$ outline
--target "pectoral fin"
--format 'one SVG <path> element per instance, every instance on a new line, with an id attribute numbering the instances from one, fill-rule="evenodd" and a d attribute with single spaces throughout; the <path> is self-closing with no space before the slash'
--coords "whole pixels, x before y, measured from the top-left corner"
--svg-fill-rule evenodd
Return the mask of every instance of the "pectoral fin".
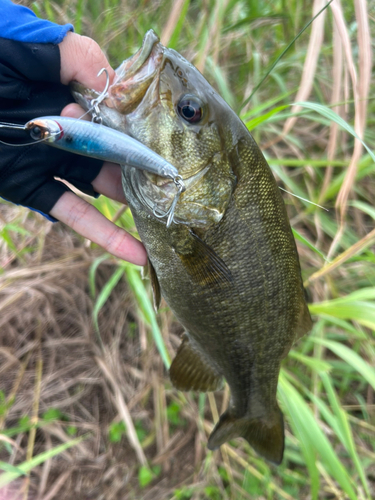
<path id="1" fill-rule="evenodd" d="M 219 421 L 216 425 L 208 440 L 208 448 L 212 450 L 216 449 L 227 441 L 237 437 L 242 437 L 247 440 L 257 453 L 269 461 L 277 465 L 281 463 L 283 457 L 284 447 L 284 430 L 283 415 L 278 407 L 273 414 L 262 419 L 253 419 L 248 417 L 238 418 L 232 416 L 229 409 L 221 416 Z"/>
<path id="2" fill-rule="evenodd" d="M 192 346 L 188 338 L 186 336 L 183 340 L 173 361 L 169 371 L 172 384 L 179 390 L 184 391 L 188 391 L 192 390 L 201 392 L 216 391 L 222 387 L 222 377 L 216 371 L 202 356 L 199 351 Z"/>
<path id="3" fill-rule="evenodd" d="M 150 260 L 148 258 L 148 272 L 151 283 L 151 285 L 153 293 L 153 303 L 155 311 L 157 312 L 160 306 L 161 298 L 161 294 L 159 282 L 154 268 Z"/>
<path id="4" fill-rule="evenodd" d="M 178 247 L 174 250 L 180 258 L 188 273 L 199 286 L 219 286 L 221 287 L 231 285 L 233 280 L 231 272 L 225 263 L 215 252 L 215 251 L 202 240 L 192 231 L 190 231 L 190 238 L 187 252 L 184 250 L 180 252 Z"/>

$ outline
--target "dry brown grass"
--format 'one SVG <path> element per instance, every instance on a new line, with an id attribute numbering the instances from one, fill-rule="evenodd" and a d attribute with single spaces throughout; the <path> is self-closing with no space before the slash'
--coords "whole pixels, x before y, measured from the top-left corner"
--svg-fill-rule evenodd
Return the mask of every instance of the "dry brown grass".
<path id="1" fill-rule="evenodd" d="M 68 421 L 39 422 L 34 441 L 32 431 L 19 434 L 11 457 L 1 457 L 14 464 L 71 439 L 67 432 L 68 424 L 76 426 L 79 434 L 89 433 L 89 438 L 35 470 L 30 477 L 11 485 L 11 499 L 24 498 L 25 487 L 29 489 L 29 498 L 43 500 L 51 498 L 68 499 L 91 499 L 140 498 L 137 476 L 137 464 L 148 462 L 162 466 L 166 479 L 158 482 L 157 491 L 151 488 L 145 498 L 162 498 L 182 481 L 195 473 L 196 449 L 203 451 L 197 441 L 197 435 L 203 439 L 202 431 L 197 428 L 197 408 L 193 403 L 184 429 L 171 429 L 165 419 L 165 409 L 172 396 L 161 361 L 147 335 L 124 280 L 118 284 L 99 315 L 101 343 L 97 339 L 91 320 L 94 301 L 88 293 L 88 270 L 96 254 L 82 246 L 81 242 L 69 231 L 35 217 L 29 217 L 24 222 L 27 229 L 32 230 L 35 224 L 43 227 L 43 247 L 29 255 L 24 267 L 13 268 L 10 255 L 3 250 L 2 259 L 10 261 L 0 279 L 0 370 L 1 390 L 15 399 L 6 415 L 0 419 L 1 427 L 14 428 L 24 415 L 32 415 L 36 419 L 50 408 L 59 409 Z M 110 424 L 123 419 L 127 424 L 127 435 L 118 443 L 111 443 L 107 435 Z M 113 272 L 113 264 L 109 262 L 99 266 L 96 283 L 99 290 Z M 147 431 L 149 441 L 143 452 L 133 426 L 133 421 Z M 178 344 L 178 336 L 171 336 L 169 346 Z"/>

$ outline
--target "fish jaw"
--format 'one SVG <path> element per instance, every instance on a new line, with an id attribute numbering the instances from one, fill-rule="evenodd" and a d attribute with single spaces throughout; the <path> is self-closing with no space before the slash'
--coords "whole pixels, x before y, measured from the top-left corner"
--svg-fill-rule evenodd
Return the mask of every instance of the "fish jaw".
<path id="1" fill-rule="evenodd" d="M 72 94 L 76 102 L 86 111 L 91 114 L 93 110 L 92 102 L 100 97 L 100 93 L 92 89 L 86 87 L 77 81 L 72 81 L 69 85 Z M 124 132 L 124 117 L 116 111 L 113 107 L 107 106 L 100 106 L 100 116 L 102 119 L 104 124 L 119 131 Z"/>
<path id="2" fill-rule="evenodd" d="M 116 70 L 116 75 L 113 84 L 109 87 L 106 99 L 101 99 L 99 104 L 100 114 L 104 124 L 108 126 L 119 130 L 125 133 L 131 133 L 131 126 L 129 122 L 126 118 L 137 108 L 152 84 L 155 92 L 148 92 L 147 101 L 148 105 L 151 104 L 151 94 L 154 102 L 157 98 L 157 94 L 158 74 L 162 60 L 164 47 L 159 42 L 159 38 L 153 30 L 149 30 L 145 35 L 141 49 L 131 57 L 123 62 Z M 79 82 L 73 80 L 70 84 L 71 91 L 76 101 L 87 111 L 92 111 L 92 101 L 98 99 L 101 94 L 95 90 L 87 88 Z"/>
<path id="3" fill-rule="evenodd" d="M 150 56 L 155 45 L 159 43 L 159 38 L 152 29 L 146 32 L 142 45 L 138 52 L 123 62 L 116 70 L 116 76 L 115 83 L 125 78 L 129 78 L 135 75 L 141 68 L 145 64 L 147 60 Z"/>
<path id="4" fill-rule="evenodd" d="M 106 103 L 107 106 L 115 108 L 120 113 L 125 114 L 129 114 L 137 107 L 152 83 L 154 83 L 155 90 L 153 99 L 157 99 L 157 77 L 160 70 L 161 63 L 163 56 L 164 48 L 159 42 L 159 38 L 153 30 L 149 30 L 145 35 L 141 49 L 133 56 L 122 63 L 116 71 L 116 75 L 114 83 L 110 86 Z M 150 101 L 150 95 L 148 95 L 148 105 L 153 105 Z"/>

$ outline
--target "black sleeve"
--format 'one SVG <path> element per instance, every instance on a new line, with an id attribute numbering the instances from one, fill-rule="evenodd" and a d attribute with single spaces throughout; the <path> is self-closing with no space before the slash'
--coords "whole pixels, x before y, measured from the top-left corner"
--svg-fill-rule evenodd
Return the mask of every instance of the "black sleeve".
<path id="1" fill-rule="evenodd" d="M 60 53 L 58 45 L 26 43 L 0 38 L 0 122 L 23 124 L 36 117 L 52 115 L 59 115 L 62 109 L 73 100 L 68 87 L 60 83 Z M 91 195 L 96 195 L 91 184 L 101 169 L 103 162 L 56 149 L 44 144 L 36 144 L 14 147 L 0 143 L 0 196 L 8 200 L 48 214 L 58 199 L 69 188 L 64 184 L 54 179 L 58 177 L 66 180 L 85 193 Z M 17 145 L 30 142 L 30 137 L 25 132 L 0 129 L 0 140 Z"/>

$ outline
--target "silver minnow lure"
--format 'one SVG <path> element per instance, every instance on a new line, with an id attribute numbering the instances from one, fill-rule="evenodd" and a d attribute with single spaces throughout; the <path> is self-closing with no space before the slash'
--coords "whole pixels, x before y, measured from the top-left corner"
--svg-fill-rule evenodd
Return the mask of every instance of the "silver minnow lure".
<path id="1" fill-rule="evenodd" d="M 51 146 L 78 154 L 133 167 L 163 177 L 169 178 L 174 180 L 179 177 L 177 169 L 158 154 L 131 137 L 116 130 L 96 123 L 59 116 L 47 116 L 30 120 L 24 127 L 34 140 L 43 140 Z"/>

